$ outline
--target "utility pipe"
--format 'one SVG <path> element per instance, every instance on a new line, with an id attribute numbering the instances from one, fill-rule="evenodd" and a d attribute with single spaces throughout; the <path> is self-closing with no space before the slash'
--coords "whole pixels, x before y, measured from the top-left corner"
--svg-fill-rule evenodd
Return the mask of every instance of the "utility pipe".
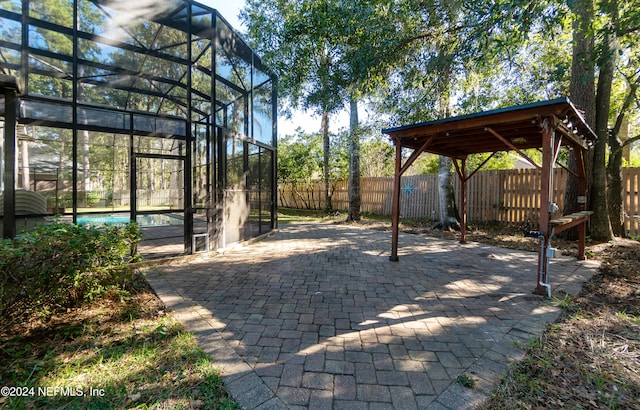
<path id="1" fill-rule="evenodd" d="M 539 237 L 541 247 L 540 254 L 539 268 L 538 275 L 539 278 L 538 285 L 546 288 L 547 297 L 550 297 L 551 293 L 551 285 L 542 281 L 543 276 L 543 272 L 546 267 L 546 256 L 545 243 L 545 239 L 543 233 Z"/>
<path id="2" fill-rule="evenodd" d="M 548 256 L 547 252 L 550 247 L 550 242 L 555 233 L 555 227 L 552 227 L 549 238 L 545 240 L 543 233 L 539 237 L 541 244 L 541 249 L 540 256 L 542 259 L 539 264 L 539 280 L 538 284 L 546 289 L 547 297 L 551 299 L 551 285 L 548 283 L 548 278 L 545 278 L 547 282 L 543 282 L 543 273 L 546 273 L 548 277 L 549 256 Z M 548 246 L 544 246 L 546 242 Z"/>

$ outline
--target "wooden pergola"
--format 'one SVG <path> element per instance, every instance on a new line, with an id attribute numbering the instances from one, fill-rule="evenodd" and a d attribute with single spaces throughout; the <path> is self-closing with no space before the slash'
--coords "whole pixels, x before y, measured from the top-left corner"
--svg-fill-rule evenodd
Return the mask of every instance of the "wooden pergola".
<path id="1" fill-rule="evenodd" d="M 550 295 L 550 286 L 547 280 L 548 259 L 554 255 L 549 242 L 554 234 L 574 226 L 578 226 L 579 238 L 579 259 L 584 259 L 586 227 L 591 212 L 586 210 L 585 156 L 597 137 L 576 108 L 567 97 L 551 100 L 392 128 L 384 129 L 383 133 L 387 134 L 393 139 L 396 149 L 392 220 L 392 245 L 390 261 L 398 261 L 398 234 L 400 215 L 400 195 L 401 177 L 419 156 L 424 152 L 447 156 L 452 159 L 460 182 L 460 207 L 461 243 L 465 243 L 467 222 L 466 209 L 466 182 L 496 153 L 502 151 L 515 151 L 541 172 L 539 230 L 532 235 L 541 241 L 538 262 L 538 276 L 534 293 Z M 569 170 L 579 181 L 581 212 L 554 219 L 550 216 L 558 209 L 552 199 L 553 185 L 553 169 L 562 145 L 574 151 L 577 164 L 577 172 Z M 466 161 L 469 154 L 492 153 L 487 159 L 474 170 L 468 173 Z M 530 148 L 540 149 L 542 153 L 542 164 L 535 163 L 523 150 Z M 402 148 L 413 150 L 410 156 L 403 162 Z"/>

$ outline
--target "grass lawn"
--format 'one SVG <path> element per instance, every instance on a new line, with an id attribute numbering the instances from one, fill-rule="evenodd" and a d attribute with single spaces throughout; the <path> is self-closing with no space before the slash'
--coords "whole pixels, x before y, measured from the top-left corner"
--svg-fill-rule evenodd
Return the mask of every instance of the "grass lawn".
<path id="1" fill-rule="evenodd" d="M 137 289 L 132 293 L 111 292 L 104 298 L 91 304 L 42 320 L 34 318 L 27 323 L 3 329 L 0 338 L 1 385 L 13 388 L 0 396 L 0 407 L 16 409 L 102 409 L 125 408 L 150 409 L 182 409 L 199 408 L 234 409 L 238 406 L 229 398 L 222 384 L 219 372 L 210 358 L 198 347 L 192 334 L 184 332 L 182 326 L 165 313 L 161 303 L 141 279 Z"/>
<path id="2" fill-rule="evenodd" d="M 278 208 L 278 221 L 280 224 L 295 223 L 310 223 L 314 222 L 335 223 L 342 223 L 346 221 L 347 217 L 347 211 L 335 211 L 329 212 L 317 210 L 310 210 L 283 208 Z M 386 222 L 390 223 L 391 219 L 390 217 L 363 213 L 361 224 L 370 224 L 374 222 Z"/>

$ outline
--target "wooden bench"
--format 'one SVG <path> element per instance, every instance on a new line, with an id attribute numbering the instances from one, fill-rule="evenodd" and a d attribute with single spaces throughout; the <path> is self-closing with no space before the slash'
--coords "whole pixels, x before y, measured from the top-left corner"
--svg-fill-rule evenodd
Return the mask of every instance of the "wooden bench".
<path id="1" fill-rule="evenodd" d="M 575 226 L 578 226 L 578 260 L 585 260 L 586 232 L 586 224 L 589 220 L 590 216 L 595 212 L 592 211 L 582 211 L 563 216 L 549 221 L 549 227 L 553 227 L 554 233 L 558 233 Z"/>
<path id="2" fill-rule="evenodd" d="M 559 218 L 553 219 L 549 221 L 549 225 L 555 228 L 555 232 L 557 233 L 578 225 L 587 222 L 594 211 L 581 211 L 563 216 Z"/>

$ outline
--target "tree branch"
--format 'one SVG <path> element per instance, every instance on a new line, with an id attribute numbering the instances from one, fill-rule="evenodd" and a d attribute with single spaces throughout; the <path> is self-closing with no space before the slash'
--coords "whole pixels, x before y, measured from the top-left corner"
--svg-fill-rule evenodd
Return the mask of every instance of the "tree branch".
<path id="1" fill-rule="evenodd" d="M 631 106 L 634 101 L 636 97 L 636 93 L 639 85 L 637 81 L 629 85 L 629 92 L 626 97 L 618 115 L 613 130 L 614 135 L 618 135 L 624 119 L 626 113 Z"/>
<path id="2" fill-rule="evenodd" d="M 640 30 L 640 26 L 636 26 L 638 27 L 634 27 L 623 30 L 619 30 L 617 34 L 618 37 L 622 37 L 622 36 L 630 34 Z"/>
<path id="3" fill-rule="evenodd" d="M 635 81 L 630 81 L 630 77 L 623 74 L 628 83 L 629 88 L 629 92 L 625 98 L 619 114 L 616 119 L 616 122 L 613 129 L 613 135 L 617 137 L 623 122 L 626 113 L 637 98 L 637 90 L 640 85 L 640 76 L 636 77 Z"/>
<path id="4" fill-rule="evenodd" d="M 635 136 L 624 141 L 621 145 L 621 147 L 624 147 L 633 143 L 637 141 L 640 141 L 640 135 Z"/>

